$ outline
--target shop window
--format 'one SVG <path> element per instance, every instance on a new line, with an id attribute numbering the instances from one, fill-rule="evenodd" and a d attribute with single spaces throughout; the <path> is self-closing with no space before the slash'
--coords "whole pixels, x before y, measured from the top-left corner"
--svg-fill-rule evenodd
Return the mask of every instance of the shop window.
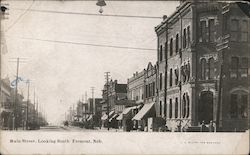
<path id="1" fill-rule="evenodd" d="M 210 79 L 214 79 L 215 75 L 215 71 L 214 73 L 215 68 L 214 63 L 215 63 L 213 58 L 210 58 L 208 61 L 208 78 Z"/>
<path id="2" fill-rule="evenodd" d="M 231 32 L 231 36 L 230 37 L 232 41 L 238 41 L 239 37 L 238 38 L 239 32 L 239 20 L 235 19 L 232 19 L 231 21 L 230 28 Z"/>
<path id="3" fill-rule="evenodd" d="M 175 74 L 175 84 L 177 87 L 179 80 L 179 73 L 178 69 L 176 69 L 174 70 Z"/>
<path id="4" fill-rule="evenodd" d="M 170 87 L 172 87 L 172 81 L 173 77 L 172 68 L 170 70 Z"/>
<path id="5" fill-rule="evenodd" d="M 206 76 L 206 59 L 204 58 L 202 59 L 201 60 L 201 67 L 200 65 L 201 69 L 201 79 L 204 80 L 205 80 Z"/>
<path id="6" fill-rule="evenodd" d="M 215 40 L 215 31 L 216 33 L 215 26 L 215 20 L 214 19 L 210 19 L 209 22 L 209 42 L 214 42 Z"/>
<path id="7" fill-rule="evenodd" d="M 159 61 L 162 61 L 163 55 L 162 46 L 161 44 L 159 51 Z"/>
<path id="8" fill-rule="evenodd" d="M 246 42 L 248 41 L 248 24 L 247 20 L 243 20 L 242 22 L 241 33 L 241 41 Z"/>
<path id="9" fill-rule="evenodd" d="M 233 78 L 237 78 L 238 77 L 239 63 L 239 58 L 237 57 L 232 57 L 231 60 L 231 68 L 230 77 Z"/>
<path id="10" fill-rule="evenodd" d="M 173 54 L 173 38 L 171 38 L 170 41 L 170 56 L 174 55 Z"/>
<path id="11" fill-rule="evenodd" d="M 235 93 L 231 94 L 230 108 L 230 112 L 231 118 L 247 118 L 248 116 L 248 110 L 247 112 L 248 108 L 247 109 L 248 101 L 248 95 L 245 93 Z"/>
<path id="12" fill-rule="evenodd" d="M 169 106 L 169 118 L 172 118 L 172 99 L 168 100 L 170 101 Z"/>
<path id="13" fill-rule="evenodd" d="M 175 118 L 178 118 L 178 98 L 175 98 Z"/>
<path id="14" fill-rule="evenodd" d="M 175 42 L 176 47 L 175 45 L 175 51 L 177 55 L 179 48 L 179 34 L 176 34 L 176 44 Z"/>
<path id="15" fill-rule="evenodd" d="M 187 40 L 185 39 L 187 39 L 186 28 L 183 30 L 183 48 L 186 48 L 187 44 Z"/>

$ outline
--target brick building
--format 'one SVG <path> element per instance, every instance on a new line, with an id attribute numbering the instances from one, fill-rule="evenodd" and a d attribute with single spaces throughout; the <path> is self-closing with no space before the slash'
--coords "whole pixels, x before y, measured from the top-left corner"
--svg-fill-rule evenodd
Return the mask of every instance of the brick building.
<path id="1" fill-rule="evenodd" d="M 164 16 L 163 22 L 155 28 L 158 39 L 157 62 L 157 106 L 156 115 L 165 119 L 167 127 L 173 131 L 185 130 L 193 126 L 199 126 L 203 120 L 207 125 L 211 120 L 217 123 L 217 129 L 226 131 L 241 130 L 247 129 L 247 123 L 249 104 L 249 77 L 249 35 L 249 18 L 241 8 L 249 8 L 249 4 L 243 3 L 202 2 L 183 2 L 170 17 Z"/>

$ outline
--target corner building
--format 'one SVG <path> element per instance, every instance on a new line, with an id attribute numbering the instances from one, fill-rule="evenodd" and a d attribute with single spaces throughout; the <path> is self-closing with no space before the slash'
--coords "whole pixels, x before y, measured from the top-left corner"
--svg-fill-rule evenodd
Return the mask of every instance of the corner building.
<path id="1" fill-rule="evenodd" d="M 244 12 L 249 7 L 249 3 L 243 3 L 239 2 L 235 3 L 209 2 L 191 2 L 182 2 L 171 16 L 164 16 L 162 22 L 155 29 L 158 39 L 157 62 L 156 93 L 157 97 L 156 115 L 165 119 L 167 128 L 172 131 L 185 131 L 193 127 L 199 126 L 203 120 L 207 125 L 211 121 L 215 122 L 217 130 L 226 131 L 243 131 L 248 128 L 249 106 L 249 49 L 250 43 L 249 38 L 249 13 Z"/>

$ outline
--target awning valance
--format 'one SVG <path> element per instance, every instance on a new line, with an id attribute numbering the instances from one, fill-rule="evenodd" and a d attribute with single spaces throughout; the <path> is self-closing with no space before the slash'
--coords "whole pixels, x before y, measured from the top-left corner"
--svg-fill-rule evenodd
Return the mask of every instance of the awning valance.
<path id="1" fill-rule="evenodd" d="M 90 121 L 93 117 L 93 115 L 90 115 L 87 119 L 87 121 Z"/>
<path id="2" fill-rule="evenodd" d="M 123 118 L 123 114 L 122 113 L 115 119 L 118 120 L 122 120 Z"/>
<path id="3" fill-rule="evenodd" d="M 114 114 L 109 120 L 109 122 L 110 122 L 117 117 L 118 117 L 118 114 Z"/>
<path id="4" fill-rule="evenodd" d="M 133 120 L 141 120 L 150 110 L 154 105 L 154 103 L 148 103 L 150 104 L 145 104 L 142 108 L 132 119 Z"/>
<path id="5" fill-rule="evenodd" d="M 108 119 L 108 115 L 106 114 L 104 114 L 101 118 L 101 120 L 107 120 Z M 113 112 L 115 111 L 110 111 L 109 114 L 110 119 L 113 115 L 115 113 Z"/>

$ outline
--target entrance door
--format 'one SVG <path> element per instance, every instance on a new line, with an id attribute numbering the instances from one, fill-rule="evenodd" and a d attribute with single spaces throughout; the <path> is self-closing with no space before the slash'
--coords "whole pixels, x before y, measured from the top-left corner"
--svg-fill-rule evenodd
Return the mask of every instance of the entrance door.
<path id="1" fill-rule="evenodd" d="M 210 91 L 205 91 L 201 92 L 198 108 L 198 120 L 200 123 L 204 120 L 206 124 L 210 122 L 209 121 L 213 120 L 213 93 Z"/>

